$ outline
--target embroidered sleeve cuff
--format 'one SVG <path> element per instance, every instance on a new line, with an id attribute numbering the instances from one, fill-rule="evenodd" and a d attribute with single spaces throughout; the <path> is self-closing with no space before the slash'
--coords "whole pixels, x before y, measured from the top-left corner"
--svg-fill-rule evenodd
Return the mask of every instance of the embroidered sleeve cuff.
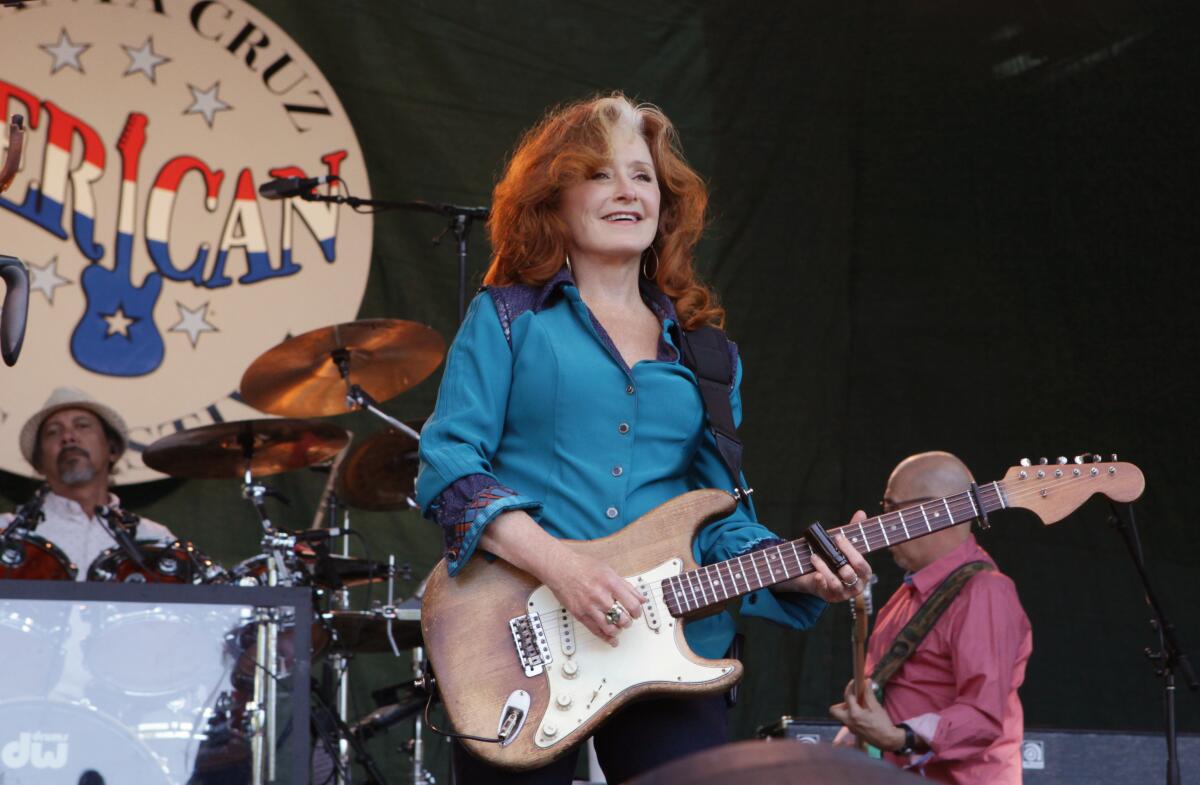
<path id="1" fill-rule="evenodd" d="M 448 573 L 452 576 L 459 572 L 474 552 L 485 527 L 501 512 L 513 509 L 539 509 L 540 503 L 500 484 L 488 475 L 476 474 L 459 479 L 444 490 L 430 507 L 434 517 L 443 530 Z"/>

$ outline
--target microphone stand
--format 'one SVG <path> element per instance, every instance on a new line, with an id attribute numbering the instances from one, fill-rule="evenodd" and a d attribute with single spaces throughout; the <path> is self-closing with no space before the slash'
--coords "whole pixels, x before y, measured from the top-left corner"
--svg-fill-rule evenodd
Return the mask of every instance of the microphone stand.
<path id="1" fill-rule="evenodd" d="M 1175 627 L 1166 617 L 1151 586 L 1144 562 L 1140 539 L 1131 504 L 1110 503 L 1111 513 L 1109 521 L 1121 533 L 1143 586 L 1146 601 L 1151 611 L 1150 623 L 1159 636 L 1158 652 L 1146 647 L 1143 652 L 1153 664 L 1156 675 L 1162 677 L 1164 698 L 1167 750 L 1167 785 L 1181 785 L 1181 776 L 1177 748 L 1177 736 L 1175 702 L 1175 675 L 1180 672 L 1190 691 L 1200 690 L 1200 685 L 1188 657 L 1181 644 Z"/>
<path id="2" fill-rule="evenodd" d="M 486 207 L 470 207 L 442 203 L 438 204 L 418 200 L 402 201 L 360 198 L 347 195 L 332 194 L 326 195 L 303 191 L 297 195 L 307 201 L 346 204 L 352 208 L 371 207 L 376 211 L 393 210 L 403 210 L 434 213 L 449 218 L 447 226 L 433 241 L 437 245 L 447 233 L 452 233 L 456 240 L 458 267 L 458 308 L 459 324 L 464 319 L 466 306 L 466 269 L 469 232 L 475 219 L 487 220 L 490 210 Z"/>

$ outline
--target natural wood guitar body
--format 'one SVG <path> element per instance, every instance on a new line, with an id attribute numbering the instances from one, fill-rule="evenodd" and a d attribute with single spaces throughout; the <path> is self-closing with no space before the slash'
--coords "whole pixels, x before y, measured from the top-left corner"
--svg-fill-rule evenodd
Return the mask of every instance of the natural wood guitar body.
<path id="1" fill-rule="evenodd" d="M 742 665 L 735 660 L 707 660 L 692 653 L 684 640 L 682 620 L 672 618 L 658 597 L 659 630 L 649 631 L 643 618 L 621 634 L 622 645 L 614 648 L 595 639 L 581 624 L 573 623 L 576 652 L 571 658 L 561 654 L 558 636 L 546 629 L 554 659 L 539 676 L 527 676 L 517 652 L 509 621 L 528 612 L 530 598 L 540 586 L 538 580 L 502 561 L 489 562 L 478 553 L 456 577 L 450 578 L 443 563 L 436 567 L 426 587 L 422 609 L 423 639 L 452 725 L 458 733 L 495 738 L 506 704 L 515 690 L 523 690 L 530 695 L 530 708 L 522 728 L 509 745 L 467 740 L 463 742 L 471 753 L 494 765 L 516 770 L 543 766 L 569 751 L 619 708 L 646 695 L 716 693 L 727 689 L 742 676 Z M 709 522 L 729 515 L 736 503 L 729 493 L 704 489 L 675 497 L 608 538 L 588 541 L 565 541 L 569 547 L 611 565 L 620 575 L 631 578 L 674 560 L 681 570 L 695 569 L 691 543 L 696 531 Z M 575 697 L 575 705 L 565 711 L 553 703 L 551 670 L 559 683 L 590 694 L 604 678 L 604 685 L 621 684 L 611 697 L 597 696 L 603 703 L 577 727 L 570 727 L 585 698 Z M 623 684 L 621 674 L 671 669 L 673 665 L 705 678 L 704 682 L 652 680 Z M 578 673 L 568 681 L 561 680 L 562 665 L 569 660 L 577 661 Z M 561 727 L 551 743 L 541 731 L 548 717 Z M 555 620 L 545 619 L 545 627 L 555 626 Z"/>

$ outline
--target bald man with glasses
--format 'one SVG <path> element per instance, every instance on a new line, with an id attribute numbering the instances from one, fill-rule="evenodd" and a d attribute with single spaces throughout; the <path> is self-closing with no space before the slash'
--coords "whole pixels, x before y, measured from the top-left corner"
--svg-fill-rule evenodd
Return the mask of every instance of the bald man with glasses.
<path id="1" fill-rule="evenodd" d="M 860 738 L 880 750 L 896 765 L 918 771 L 931 780 L 954 785 L 1020 785 L 1022 778 L 1020 746 L 1023 734 L 1023 712 L 1018 693 L 1032 648 L 1031 629 L 1012 580 L 1000 573 L 991 557 L 979 546 L 967 523 L 890 546 L 893 558 L 906 572 L 903 582 L 879 612 L 867 648 L 866 670 L 881 681 L 882 701 L 870 690 L 863 706 L 855 699 L 852 684 L 847 689 L 844 702 L 831 707 L 831 714 L 844 725 L 834 744 L 855 745 Z M 885 513 L 965 491 L 974 478 L 963 462 L 948 452 L 927 452 L 905 458 L 891 474 L 882 503 Z M 897 658 L 892 646 L 907 625 L 909 634 L 923 635 L 907 659 Z M 914 618 L 925 604 L 945 607 L 940 615 L 926 614 L 924 623 Z"/>

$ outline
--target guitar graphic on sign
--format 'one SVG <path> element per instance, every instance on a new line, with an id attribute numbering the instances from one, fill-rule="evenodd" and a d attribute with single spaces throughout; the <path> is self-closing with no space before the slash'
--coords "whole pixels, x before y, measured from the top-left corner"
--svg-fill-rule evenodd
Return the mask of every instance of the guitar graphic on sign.
<path id="1" fill-rule="evenodd" d="M 77 363 L 88 370 L 111 376 L 135 377 L 151 373 L 159 367 L 164 355 L 164 341 L 153 319 L 153 312 L 162 288 L 162 276 L 157 272 L 148 273 L 140 286 L 132 283 L 132 258 L 137 197 L 136 179 L 141 155 L 146 139 L 147 115 L 133 111 L 128 117 L 117 147 L 122 159 L 122 180 L 119 198 L 115 265 L 111 270 L 94 261 L 83 270 L 80 281 L 85 297 L 85 311 L 71 337 L 71 352 Z"/>

